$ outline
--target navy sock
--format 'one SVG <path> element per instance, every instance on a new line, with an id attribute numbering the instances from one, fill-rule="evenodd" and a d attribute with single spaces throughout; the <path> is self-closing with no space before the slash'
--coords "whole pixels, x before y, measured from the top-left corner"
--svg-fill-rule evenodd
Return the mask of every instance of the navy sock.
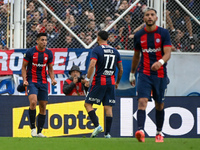
<path id="1" fill-rule="evenodd" d="M 99 124 L 98 119 L 96 115 L 95 110 L 91 110 L 93 111 L 88 112 L 88 114 L 91 120 L 95 127 L 99 126 Z"/>
<path id="2" fill-rule="evenodd" d="M 137 118 L 138 130 L 144 130 L 144 125 L 146 117 L 146 111 L 144 110 L 138 110 L 137 113 Z"/>
<path id="3" fill-rule="evenodd" d="M 42 130 L 45 122 L 46 115 L 39 114 L 38 117 L 38 122 L 37 129 L 38 127 L 37 132 L 37 133 L 41 133 Z"/>
<path id="4" fill-rule="evenodd" d="M 111 126 L 112 122 L 112 117 L 106 117 L 106 130 L 105 134 L 106 136 L 109 132 L 110 133 Z"/>
<path id="5" fill-rule="evenodd" d="M 29 113 L 30 123 L 31 129 L 35 128 L 35 122 L 36 112 L 36 108 L 35 110 L 31 110 L 29 107 Z"/>
<path id="6" fill-rule="evenodd" d="M 156 112 L 156 121 L 157 131 L 162 131 L 163 124 L 164 120 L 164 110 L 158 111 L 157 109 Z"/>

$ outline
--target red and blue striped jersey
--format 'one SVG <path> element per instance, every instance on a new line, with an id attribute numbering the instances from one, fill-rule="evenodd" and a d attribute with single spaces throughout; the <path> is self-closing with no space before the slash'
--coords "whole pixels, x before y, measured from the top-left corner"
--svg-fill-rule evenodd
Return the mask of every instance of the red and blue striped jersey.
<path id="1" fill-rule="evenodd" d="M 95 47 L 92 51 L 91 55 L 91 59 L 93 59 L 97 60 L 95 68 L 95 73 L 93 77 L 92 85 L 115 85 L 115 73 L 117 65 L 117 63 L 123 62 L 122 61 L 119 52 L 114 48 L 108 45 L 102 45 Z"/>
<path id="2" fill-rule="evenodd" d="M 27 50 L 24 56 L 24 58 L 23 60 L 28 62 L 27 71 L 27 80 L 28 82 L 41 83 L 47 83 L 47 77 L 46 66 L 49 64 L 53 63 L 53 55 L 51 51 L 45 48 L 43 51 L 38 51 L 37 46 L 32 48 L 31 48 Z"/>
<path id="3" fill-rule="evenodd" d="M 152 64 L 161 59 L 164 54 L 163 48 L 166 47 L 171 47 L 170 35 L 169 34 L 168 30 L 165 29 L 160 27 L 156 26 L 156 28 L 154 31 L 148 32 L 146 29 L 146 27 L 137 32 L 134 37 L 134 47 L 135 51 L 141 51 L 142 55 L 141 56 L 140 62 L 138 66 L 138 72 L 140 72 L 150 76 L 151 75 L 156 75 L 160 78 L 162 78 L 166 76 L 167 72 L 166 67 L 166 63 L 157 71 L 152 71 L 151 68 Z"/>

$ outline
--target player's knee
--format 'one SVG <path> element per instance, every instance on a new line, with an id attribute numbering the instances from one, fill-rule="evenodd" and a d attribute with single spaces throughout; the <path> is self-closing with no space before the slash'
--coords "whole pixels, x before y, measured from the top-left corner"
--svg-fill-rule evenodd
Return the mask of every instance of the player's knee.
<path id="1" fill-rule="evenodd" d="M 138 100 L 138 109 L 143 110 L 145 110 L 147 106 L 148 99 L 144 98 L 142 98 Z"/>

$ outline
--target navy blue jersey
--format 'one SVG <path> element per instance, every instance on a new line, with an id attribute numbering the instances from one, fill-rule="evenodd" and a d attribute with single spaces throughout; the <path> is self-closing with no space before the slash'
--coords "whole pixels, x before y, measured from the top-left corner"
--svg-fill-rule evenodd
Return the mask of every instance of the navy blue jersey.
<path id="1" fill-rule="evenodd" d="M 41 83 L 47 83 L 47 77 L 46 66 L 49 64 L 53 63 L 53 55 L 51 51 L 45 48 L 43 51 L 39 51 L 36 46 L 27 50 L 24 56 L 24 61 L 26 61 L 28 62 L 27 71 L 27 80 L 28 82 Z"/>
<path id="2" fill-rule="evenodd" d="M 93 85 L 114 85 L 115 83 L 115 77 L 114 75 L 116 70 L 117 64 L 118 63 L 122 62 L 121 59 L 119 52 L 114 48 L 108 45 L 101 45 L 96 47 L 92 50 L 91 59 L 93 59 L 97 60 L 95 74 L 93 78 L 92 86 Z"/>
<path id="3" fill-rule="evenodd" d="M 171 47 L 170 35 L 169 34 L 168 30 L 165 29 L 157 26 L 155 30 L 151 32 L 146 31 L 146 27 L 137 32 L 134 37 L 134 43 L 135 51 L 141 51 L 142 55 L 141 56 L 140 62 L 138 68 L 138 72 L 140 72 L 150 76 L 151 75 L 156 75 L 160 78 L 161 78 L 165 77 L 167 72 L 166 69 L 166 62 L 163 66 L 162 65 L 158 71 L 152 71 L 151 68 L 152 64 L 161 59 L 164 54 L 163 48 L 166 47 Z"/>

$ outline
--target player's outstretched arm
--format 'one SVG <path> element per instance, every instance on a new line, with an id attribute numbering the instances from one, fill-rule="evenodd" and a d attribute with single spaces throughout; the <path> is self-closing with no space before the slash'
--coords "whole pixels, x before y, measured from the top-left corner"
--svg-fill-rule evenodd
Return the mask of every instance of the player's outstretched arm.
<path id="1" fill-rule="evenodd" d="M 53 64 L 49 64 L 48 67 L 48 72 L 51 79 L 52 85 L 56 85 L 57 83 L 57 82 L 54 77 Z"/>
<path id="2" fill-rule="evenodd" d="M 123 69 L 122 62 L 118 63 L 117 62 L 118 72 L 117 79 L 115 85 L 116 90 L 117 89 L 120 81 L 123 73 Z"/>

